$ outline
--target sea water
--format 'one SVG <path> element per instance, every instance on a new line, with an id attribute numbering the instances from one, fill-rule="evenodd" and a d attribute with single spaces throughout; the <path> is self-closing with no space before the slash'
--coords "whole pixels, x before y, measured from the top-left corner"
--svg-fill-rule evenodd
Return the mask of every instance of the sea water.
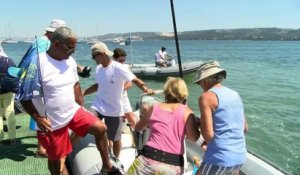
<path id="1" fill-rule="evenodd" d="M 244 102 L 245 112 L 248 121 L 249 131 L 246 135 L 247 145 L 247 149 L 252 151 L 268 159 L 275 164 L 284 169 L 294 174 L 300 173 L 300 80 L 299 70 L 300 70 L 300 41 L 179 41 L 181 62 L 194 61 L 204 61 L 213 59 L 219 61 L 222 67 L 227 70 L 227 78 L 223 84 L 239 92 Z M 141 42 L 133 42 L 128 46 L 121 46 L 114 43 L 107 43 L 111 50 L 117 47 L 125 49 L 128 55 L 126 61 L 128 64 L 137 63 L 154 63 L 154 54 L 164 45 L 168 53 L 172 55 L 176 55 L 175 41 L 143 41 Z M 188 85 L 189 93 L 188 104 L 198 116 L 199 115 L 198 102 L 198 98 L 202 92 L 201 88 L 197 85 L 193 84 L 194 75 L 190 75 L 184 78 Z M 90 45 L 80 42 L 77 46 L 77 51 L 73 55 L 79 64 L 84 65 L 90 65 L 93 72 L 95 69 L 95 62 L 91 59 Z M 30 45 L 24 44 L 7 44 L 2 46 L 7 54 L 11 57 L 18 63 Z M 142 92 L 135 86 L 129 90 L 129 95 L 133 109 Z M 155 89 L 162 89 L 165 79 L 157 80 L 145 80 L 148 87 Z M 94 83 L 93 77 L 80 79 L 81 85 L 83 89 Z M 94 95 L 85 97 L 86 107 L 89 107 Z"/>

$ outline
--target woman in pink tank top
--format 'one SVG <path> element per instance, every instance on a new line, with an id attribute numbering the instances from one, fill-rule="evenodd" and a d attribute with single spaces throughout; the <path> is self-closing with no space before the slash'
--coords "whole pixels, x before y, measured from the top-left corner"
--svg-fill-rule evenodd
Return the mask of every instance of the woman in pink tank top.
<path id="1" fill-rule="evenodd" d="M 164 86 L 165 102 L 158 103 L 143 111 L 141 119 L 136 124 L 135 130 L 140 131 L 144 130 L 148 126 L 150 130 L 149 139 L 127 172 L 128 175 L 143 174 L 183 174 L 183 167 L 184 139 L 186 138 L 194 142 L 197 141 L 200 135 L 199 127 L 195 119 L 195 116 L 192 110 L 185 104 L 188 96 L 188 92 L 186 84 L 183 79 L 177 78 L 169 77 Z"/>

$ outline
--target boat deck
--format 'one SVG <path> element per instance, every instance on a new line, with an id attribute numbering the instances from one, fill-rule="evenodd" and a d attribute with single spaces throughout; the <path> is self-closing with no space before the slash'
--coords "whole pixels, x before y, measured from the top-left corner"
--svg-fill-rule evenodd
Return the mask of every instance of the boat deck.
<path id="1" fill-rule="evenodd" d="M 7 132 L 6 121 L 4 121 L 4 128 L 5 134 L 3 142 L 0 145 L 0 174 L 7 175 L 48 175 L 50 174 L 47 167 L 47 158 L 36 158 L 34 153 L 37 147 L 36 132 L 29 130 L 29 119 L 30 119 L 29 115 L 23 113 L 16 116 L 17 139 L 17 143 L 14 145 L 9 145 L 8 142 Z M 264 169 L 263 173 L 264 172 L 269 172 L 266 174 L 291 174 L 281 170 L 282 172 L 273 168 L 275 170 Z M 253 162 L 248 162 L 248 166 L 247 164 L 244 168 L 245 171 L 246 169 L 253 174 L 253 166 L 258 166 L 251 163 Z M 259 172 L 266 167 L 262 166 L 260 167 L 256 167 L 256 169 L 260 168 Z M 242 172 L 239 174 L 243 175 L 248 174 Z M 191 153 L 195 156 L 197 154 Z M 277 173 L 271 173 L 275 171 Z M 71 174 L 73 172 L 68 172 Z"/>
<path id="2" fill-rule="evenodd" d="M 50 174 L 47 167 L 47 158 L 36 158 L 34 153 L 37 147 L 36 132 L 29 130 L 29 119 L 30 119 L 29 115 L 24 113 L 16 115 L 17 141 L 15 145 L 8 144 L 8 140 L 7 132 L 6 121 L 4 121 L 4 129 L 5 133 L 3 142 L 0 145 L 0 166 L 1 172 L 0 174 L 11 175 L 46 175 Z"/>

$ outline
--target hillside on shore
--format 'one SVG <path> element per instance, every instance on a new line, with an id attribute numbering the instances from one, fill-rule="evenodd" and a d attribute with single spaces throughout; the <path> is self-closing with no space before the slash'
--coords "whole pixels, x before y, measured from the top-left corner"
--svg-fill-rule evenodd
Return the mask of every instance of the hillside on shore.
<path id="1" fill-rule="evenodd" d="M 300 29 L 293 29 L 271 28 L 250 28 L 248 29 L 220 29 L 204 30 L 192 31 L 178 32 L 178 36 L 179 40 L 256 40 L 277 41 L 281 40 L 285 41 L 300 40 Z M 132 35 L 138 36 L 146 40 L 174 40 L 174 36 L 173 32 L 135 32 L 133 33 L 128 33 L 116 34 L 118 33 L 95 36 L 92 38 L 97 38 L 100 40 L 108 40 L 116 36 L 121 36 L 125 38 L 129 37 L 129 35 L 134 36 Z"/>

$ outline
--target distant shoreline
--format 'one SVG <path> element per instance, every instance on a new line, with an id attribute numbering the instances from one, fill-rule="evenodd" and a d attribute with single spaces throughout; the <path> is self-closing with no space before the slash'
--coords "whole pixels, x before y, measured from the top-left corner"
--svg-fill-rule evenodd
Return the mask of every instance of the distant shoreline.
<path id="1" fill-rule="evenodd" d="M 202 30 L 190 31 L 178 32 L 178 39 L 181 40 L 242 40 L 265 41 L 300 41 L 300 29 L 273 28 L 244 28 L 240 29 L 220 29 Z M 102 41 L 113 41 L 116 39 L 121 40 L 125 40 L 131 36 L 132 40 L 137 39 L 140 41 L 163 40 L 174 40 L 174 32 L 134 32 L 132 33 L 113 33 L 101 35 L 85 37 L 79 37 L 79 41 L 93 41 L 97 40 Z M 14 40 L 23 41 L 28 38 L 17 37 L 19 38 L 13 38 Z M 0 41 L 5 41 L 5 38 L 0 38 Z"/>
<path id="2" fill-rule="evenodd" d="M 244 28 L 242 29 L 220 29 L 204 30 L 190 31 L 178 32 L 178 36 L 179 40 L 243 40 L 266 41 L 300 41 L 300 29 L 295 29 L 273 28 Z M 108 40 L 117 36 L 122 36 L 123 38 L 127 38 L 131 35 L 139 36 L 145 40 L 174 40 L 174 36 L 173 32 L 135 32 L 133 33 L 118 33 L 108 34 L 90 37 L 87 37 L 88 39 L 95 38 L 99 40 Z"/>

